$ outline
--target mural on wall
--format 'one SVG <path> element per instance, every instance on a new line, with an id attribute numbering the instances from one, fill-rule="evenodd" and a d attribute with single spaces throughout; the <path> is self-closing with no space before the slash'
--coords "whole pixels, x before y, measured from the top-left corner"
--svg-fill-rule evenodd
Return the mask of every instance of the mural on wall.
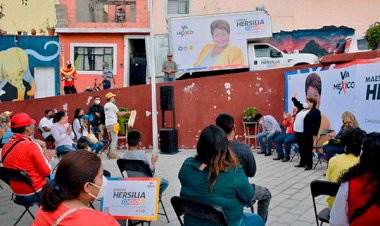
<path id="1" fill-rule="evenodd" d="M 291 53 L 297 50 L 301 53 L 311 53 L 321 57 L 325 55 L 331 54 L 337 49 L 337 44 L 342 42 L 349 36 L 354 36 L 355 30 L 351 28 L 343 26 L 339 27 L 333 26 L 326 26 L 320 29 L 304 30 L 296 30 L 288 32 L 286 31 L 282 31 L 278 33 L 274 33 L 272 38 L 267 39 L 266 41 L 276 47 L 286 52 Z"/>
<path id="2" fill-rule="evenodd" d="M 34 79 L 34 67 L 55 67 L 55 76 L 58 77 L 59 57 L 59 48 L 58 37 L 19 36 L 0 36 L 0 101 L 3 102 L 8 101 L 29 99 L 34 97 L 36 89 L 36 85 Z M 55 85 L 58 86 L 55 90 L 59 90 L 59 82 Z M 55 81 L 59 81 L 59 78 Z"/>

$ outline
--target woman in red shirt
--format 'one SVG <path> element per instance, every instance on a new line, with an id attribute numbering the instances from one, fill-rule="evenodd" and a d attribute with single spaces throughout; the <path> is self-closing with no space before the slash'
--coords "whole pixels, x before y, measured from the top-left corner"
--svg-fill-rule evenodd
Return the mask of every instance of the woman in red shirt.
<path id="1" fill-rule="evenodd" d="M 100 158 L 96 154 L 82 150 L 72 152 L 68 152 L 59 163 L 55 177 L 56 187 L 54 187 L 49 183 L 44 186 L 42 195 L 41 206 L 37 213 L 33 226 L 58 225 L 62 226 L 67 225 L 77 225 L 86 226 L 84 225 L 99 226 L 108 225 L 115 226 L 119 226 L 116 220 L 110 214 L 101 212 L 88 207 L 91 202 L 100 197 L 106 181 L 103 177 L 103 169 Z"/>

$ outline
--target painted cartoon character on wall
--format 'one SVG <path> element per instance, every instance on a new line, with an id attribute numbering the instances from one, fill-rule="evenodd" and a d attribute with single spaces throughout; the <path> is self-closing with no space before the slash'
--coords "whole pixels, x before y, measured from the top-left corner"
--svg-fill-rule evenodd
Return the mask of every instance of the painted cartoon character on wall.
<path id="1" fill-rule="evenodd" d="M 35 80 L 30 71 L 28 55 L 30 55 L 41 61 L 50 61 L 58 57 L 59 53 L 59 48 L 58 48 L 57 52 L 50 56 L 43 56 L 33 50 L 29 49 L 24 50 L 18 47 L 12 47 L 0 52 L 0 101 L 24 100 L 26 95 L 28 99 L 29 98 L 33 98 L 35 94 L 36 90 Z M 44 50 L 49 45 L 53 44 L 59 47 L 57 42 L 53 41 L 45 42 Z M 29 90 L 26 92 L 24 91 Z"/>

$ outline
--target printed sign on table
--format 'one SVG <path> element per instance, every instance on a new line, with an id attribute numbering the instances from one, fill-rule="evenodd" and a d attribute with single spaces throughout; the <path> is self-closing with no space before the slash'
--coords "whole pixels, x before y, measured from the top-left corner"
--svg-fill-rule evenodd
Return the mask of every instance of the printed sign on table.
<path id="1" fill-rule="evenodd" d="M 109 213 L 117 219 L 146 220 L 152 221 L 153 220 L 157 220 L 159 197 L 158 199 L 160 179 L 158 178 L 109 178 L 101 206 L 102 211 Z"/>

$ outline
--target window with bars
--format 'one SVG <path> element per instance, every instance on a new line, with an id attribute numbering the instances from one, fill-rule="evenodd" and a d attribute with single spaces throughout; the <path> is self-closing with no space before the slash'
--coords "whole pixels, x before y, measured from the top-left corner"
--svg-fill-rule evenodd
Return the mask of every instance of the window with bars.
<path id="1" fill-rule="evenodd" d="M 114 48 L 112 47 L 74 47 L 74 65 L 77 71 L 103 71 L 103 63 L 106 62 L 108 63 L 110 68 L 113 68 L 113 58 Z"/>
<path id="2" fill-rule="evenodd" d="M 189 14 L 189 0 L 167 0 L 167 14 Z"/>

